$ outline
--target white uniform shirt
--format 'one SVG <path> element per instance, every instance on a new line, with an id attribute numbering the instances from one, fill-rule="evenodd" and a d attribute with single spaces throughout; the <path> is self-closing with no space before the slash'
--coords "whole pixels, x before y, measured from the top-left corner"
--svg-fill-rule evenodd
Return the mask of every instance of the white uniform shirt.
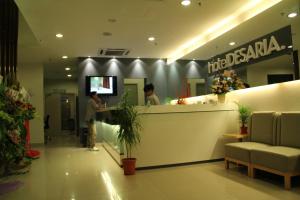
<path id="1" fill-rule="evenodd" d="M 157 95 L 153 93 L 153 94 L 147 97 L 148 104 L 153 105 L 160 105 L 160 103 L 159 99 Z"/>
<path id="2" fill-rule="evenodd" d="M 93 121 L 96 117 L 96 113 L 97 109 L 101 108 L 100 107 L 96 102 L 94 99 L 90 98 L 88 101 L 86 110 L 85 121 L 88 122 L 93 119 Z"/>

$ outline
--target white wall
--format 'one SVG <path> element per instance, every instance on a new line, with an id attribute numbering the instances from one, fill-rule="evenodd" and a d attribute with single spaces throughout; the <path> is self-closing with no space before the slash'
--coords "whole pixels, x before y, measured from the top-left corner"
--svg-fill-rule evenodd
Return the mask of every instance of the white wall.
<path id="1" fill-rule="evenodd" d="M 252 87 L 266 85 L 268 84 L 268 80 L 267 78 L 268 74 L 294 74 L 294 69 L 293 65 L 292 56 L 288 55 L 284 55 L 282 56 L 281 56 L 264 61 L 251 65 L 247 66 L 247 83 Z"/>
<path id="2" fill-rule="evenodd" d="M 280 112 L 285 111 L 300 111 L 300 80 L 291 81 L 282 83 L 268 85 L 239 90 L 233 91 L 226 94 L 226 103 L 235 102 L 245 105 L 249 106 L 253 111 L 276 111 Z M 204 101 L 207 99 L 213 99 L 217 100 L 217 95 L 210 95 L 200 96 L 187 99 L 188 104 L 194 104 L 200 101 Z M 172 103 L 176 103 L 176 101 L 172 101 Z"/>
<path id="3" fill-rule="evenodd" d="M 25 87 L 30 94 L 32 95 L 31 100 L 31 102 L 36 109 L 37 109 L 37 113 L 38 117 L 33 120 L 30 121 L 31 144 L 32 143 L 44 143 L 44 99 L 43 76 L 43 65 L 41 64 L 19 64 L 18 67 L 18 79 L 23 87 Z"/>
<path id="4" fill-rule="evenodd" d="M 68 93 L 72 93 L 77 95 L 78 93 L 78 86 L 77 81 L 73 80 L 57 80 L 47 79 L 49 80 L 45 80 L 44 85 L 44 93 L 47 94 L 51 93 L 56 90 L 65 90 L 67 94 Z"/>

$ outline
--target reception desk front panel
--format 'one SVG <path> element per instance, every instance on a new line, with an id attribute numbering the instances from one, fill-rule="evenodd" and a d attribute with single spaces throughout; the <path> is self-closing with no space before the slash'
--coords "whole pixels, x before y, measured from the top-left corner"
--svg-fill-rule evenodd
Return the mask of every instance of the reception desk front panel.
<path id="1" fill-rule="evenodd" d="M 134 151 L 133 153 L 137 160 L 137 168 L 161 166 L 212 160 L 224 158 L 224 144 L 229 140 L 223 137 L 224 133 L 234 132 L 238 131 L 238 115 L 235 104 L 219 104 L 217 105 L 180 105 L 172 106 L 168 105 L 164 106 L 137 107 L 140 114 L 140 118 L 142 127 L 141 136 L 141 142 Z M 116 140 L 118 127 L 117 125 L 110 125 L 104 122 L 99 121 L 101 129 L 104 139 L 104 146 L 119 164 L 123 152 L 121 146 Z"/>

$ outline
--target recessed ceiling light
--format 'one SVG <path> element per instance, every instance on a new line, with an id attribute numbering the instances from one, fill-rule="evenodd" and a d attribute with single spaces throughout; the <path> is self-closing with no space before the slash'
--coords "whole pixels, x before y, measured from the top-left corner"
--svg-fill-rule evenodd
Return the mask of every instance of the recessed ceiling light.
<path id="1" fill-rule="evenodd" d="M 91 58 L 91 56 L 88 56 L 88 58 Z"/>
<path id="2" fill-rule="evenodd" d="M 63 59 L 67 59 L 69 57 L 67 56 L 62 56 Z"/>
<path id="3" fill-rule="evenodd" d="M 191 0 L 182 0 L 181 3 L 181 5 L 185 6 L 189 6 L 191 4 Z"/>
<path id="4" fill-rule="evenodd" d="M 69 77 L 72 77 L 72 75 L 70 74 L 66 75 Z"/>
<path id="5" fill-rule="evenodd" d="M 291 45 L 289 45 L 288 48 L 291 49 L 294 47 Z"/>
<path id="6" fill-rule="evenodd" d="M 65 68 L 66 71 L 70 71 L 72 69 L 68 67 Z"/>
<path id="7" fill-rule="evenodd" d="M 57 33 L 56 36 L 58 38 L 63 38 L 63 34 L 59 33 Z"/>
<path id="8" fill-rule="evenodd" d="M 231 46 L 233 46 L 237 43 L 233 42 L 230 42 L 229 45 Z"/>
<path id="9" fill-rule="evenodd" d="M 148 40 L 151 41 L 155 41 L 155 37 L 149 37 Z"/>
<path id="10" fill-rule="evenodd" d="M 193 58 L 193 61 L 195 61 L 195 58 Z"/>
<path id="11" fill-rule="evenodd" d="M 296 12 L 291 12 L 293 13 L 289 13 L 288 16 L 289 18 L 293 18 L 297 16 L 299 14 Z"/>

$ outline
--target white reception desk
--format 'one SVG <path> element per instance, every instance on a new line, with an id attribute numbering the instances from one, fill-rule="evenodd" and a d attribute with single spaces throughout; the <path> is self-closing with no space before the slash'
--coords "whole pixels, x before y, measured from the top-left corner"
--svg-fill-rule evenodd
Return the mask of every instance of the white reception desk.
<path id="1" fill-rule="evenodd" d="M 137 107 L 140 114 L 140 118 L 142 127 L 141 136 L 141 142 L 134 151 L 133 154 L 137 159 L 137 168 L 159 167 L 163 166 L 193 163 L 215 160 L 224 158 L 224 144 L 230 140 L 223 137 L 223 133 L 236 133 L 238 130 L 238 117 L 237 106 L 234 104 L 200 104 L 198 105 L 166 105 L 146 107 Z M 117 144 L 116 139 L 118 125 L 111 125 L 101 121 L 97 121 L 97 130 L 104 135 L 104 146 L 116 161 L 121 165 L 122 152 L 122 148 Z"/>

